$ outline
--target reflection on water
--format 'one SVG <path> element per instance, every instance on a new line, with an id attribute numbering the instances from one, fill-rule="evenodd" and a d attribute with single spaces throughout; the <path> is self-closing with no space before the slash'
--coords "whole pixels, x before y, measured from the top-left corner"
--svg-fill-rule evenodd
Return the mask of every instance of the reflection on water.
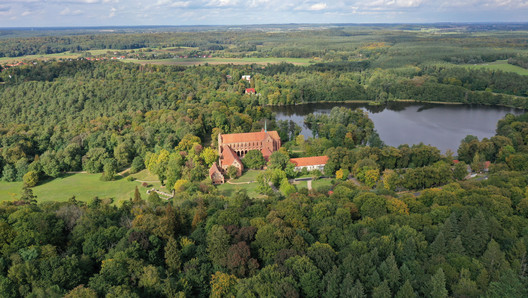
<path id="1" fill-rule="evenodd" d="M 334 106 L 341 106 L 353 109 L 359 108 L 368 112 L 369 116 L 373 121 L 382 140 L 387 144 L 393 146 L 398 146 L 402 144 L 417 144 L 421 142 L 435 146 L 444 152 L 448 149 L 456 152 L 461 140 L 467 135 L 475 135 L 480 139 L 493 136 L 495 132 L 497 121 L 502 118 L 508 113 L 519 114 L 524 111 L 503 107 L 496 107 L 477 105 L 458 105 L 426 104 L 403 102 L 392 102 L 386 105 L 370 105 L 363 103 L 320 103 L 292 106 L 279 106 L 271 107 L 272 111 L 276 113 L 277 120 L 292 120 L 303 128 L 301 133 L 305 136 L 312 136 L 312 132 L 304 123 L 304 116 L 313 113 L 329 113 Z"/>

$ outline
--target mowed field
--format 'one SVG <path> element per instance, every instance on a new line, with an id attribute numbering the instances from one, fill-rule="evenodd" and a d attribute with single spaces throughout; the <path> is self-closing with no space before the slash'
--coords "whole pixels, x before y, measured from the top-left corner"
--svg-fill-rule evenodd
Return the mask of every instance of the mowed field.
<path id="1" fill-rule="evenodd" d="M 513 72 L 522 75 L 528 75 L 528 70 L 518 66 L 509 64 L 508 65 L 507 60 L 497 60 L 497 61 L 489 63 L 472 65 L 468 65 L 468 67 L 472 68 L 481 69 L 485 68 L 486 69 L 499 70 L 507 72 Z"/>
<path id="2" fill-rule="evenodd" d="M 179 58 L 169 59 L 147 60 L 143 60 L 127 59 L 122 61 L 126 62 L 130 62 L 142 64 L 152 64 L 173 65 L 177 65 L 188 66 L 209 64 L 212 65 L 229 64 L 238 65 L 257 64 L 261 65 L 274 64 L 279 64 L 283 62 L 304 66 L 309 65 L 312 61 L 312 59 L 306 58 L 216 58 Z"/>
<path id="3" fill-rule="evenodd" d="M 119 204 L 122 201 L 133 197 L 136 185 L 139 188 L 141 195 L 145 200 L 147 196 L 146 190 L 154 187 L 157 189 L 166 190 L 162 188 L 159 182 L 149 182 L 149 187 L 146 188 L 140 185 L 143 183 L 139 181 L 129 181 L 125 178 L 121 177 L 114 181 L 100 181 L 101 173 L 96 174 L 78 173 L 76 174 L 66 174 L 62 177 L 43 182 L 32 189 L 39 202 L 52 201 L 65 201 L 74 196 L 77 200 L 88 201 L 95 197 L 104 198 L 113 198 L 115 203 Z M 22 182 L 2 182 L 0 184 L 0 201 L 18 199 L 22 191 Z M 132 176 L 142 180 L 142 178 L 151 179 L 149 174 L 143 171 Z"/>
<path id="4" fill-rule="evenodd" d="M 217 186 L 218 190 L 222 192 L 225 196 L 230 196 L 239 190 L 244 189 L 247 193 L 249 197 L 256 198 L 260 196 L 257 191 L 258 184 L 255 182 L 258 175 L 262 171 L 254 170 L 249 170 L 242 175 L 242 176 L 237 179 L 234 179 L 230 182 L 235 183 L 241 183 L 239 184 L 233 184 L 225 183 L 221 185 Z"/>

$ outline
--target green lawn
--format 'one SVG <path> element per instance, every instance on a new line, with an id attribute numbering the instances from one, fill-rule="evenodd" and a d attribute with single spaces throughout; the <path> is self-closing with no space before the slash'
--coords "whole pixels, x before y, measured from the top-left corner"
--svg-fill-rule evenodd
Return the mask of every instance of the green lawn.
<path id="1" fill-rule="evenodd" d="M 113 198 L 116 203 L 130 198 L 134 195 L 135 187 L 138 186 L 143 198 L 146 198 L 146 188 L 142 187 L 140 182 L 130 181 L 124 178 L 114 181 L 110 181 L 104 182 L 100 180 L 101 174 L 71 174 L 48 181 L 45 181 L 32 189 L 39 202 L 48 201 L 65 201 L 74 196 L 79 200 L 86 201 L 93 199 L 94 197 L 105 198 Z M 0 182 L 0 201 L 5 200 L 10 200 L 14 196 L 19 197 L 22 191 L 22 182 Z"/>
<path id="2" fill-rule="evenodd" d="M 332 186 L 331 179 L 329 178 L 321 178 L 323 179 L 312 180 L 312 188 L 315 190 L 322 186 Z M 294 183 L 299 191 L 302 188 L 307 188 L 307 181 L 298 181 Z"/>
<path id="3" fill-rule="evenodd" d="M 328 178 L 322 178 L 324 179 L 320 179 L 313 181 L 312 182 L 312 186 L 315 190 L 316 189 L 322 186 L 332 186 L 332 179 Z"/>
<path id="4" fill-rule="evenodd" d="M 158 181 L 158 177 L 147 170 L 146 169 L 137 173 L 128 175 L 134 177 L 140 184 L 144 182 L 141 181 L 145 181 L 150 185 L 151 185 L 157 189 L 164 189 L 164 187 L 162 187 L 160 182 Z"/>
<path id="5" fill-rule="evenodd" d="M 297 181 L 295 182 L 294 183 L 295 187 L 296 185 L 297 190 L 299 190 L 303 188 L 307 188 L 307 181 Z"/>
<path id="6" fill-rule="evenodd" d="M 224 195 L 229 196 L 236 191 L 241 189 L 245 189 L 250 197 L 255 198 L 261 196 L 257 191 L 257 183 L 255 182 L 254 183 L 237 185 L 226 183 L 218 186 L 218 188 Z M 256 181 L 256 177 L 263 171 L 257 170 L 249 170 L 242 175 L 242 176 L 237 179 L 232 180 L 233 183 L 238 183 L 245 182 Z"/>
<path id="7" fill-rule="evenodd" d="M 236 179 L 230 180 L 234 183 L 248 182 L 252 181 L 256 181 L 256 177 L 259 176 L 257 175 L 263 172 L 260 170 L 248 170 L 240 177 Z"/>
<path id="8" fill-rule="evenodd" d="M 258 184 L 257 183 L 253 183 L 240 185 L 234 185 L 226 183 L 223 184 L 218 186 L 218 190 L 220 190 L 222 194 L 226 196 L 230 196 L 236 192 L 237 191 L 243 189 L 245 189 L 249 197 L 253 198 L 257 198 L 261 195 L 257 192 L 257 188 Z"/>
<path id="9" fill-rule="evenodd" d="M 4 57 L 0 58 L 0 63 L 11 63 L 26 60 L 39 60 L 58 59 L 63 58 L 61 59 L 77 58 L 81 56 L 81 53 L 74 53 L 67 52 L 63 53 L 50 54 L 36 55 L 29 55 L 18 57 Z"/>
<path id="10" fill-rule="evenodd" d="M 472 68 L 481 69 L 483 68 L 495 70 L 499 70 L 507 72 L 513 72 L 522 75 L 528 75 L 528 69 L 525 69 L 521 67 L 513 65 L 507 63 L 507 60 L 497 60 L 497 61 L 489 63 L 474 65 L 468 65 L 468 67 Z"/>

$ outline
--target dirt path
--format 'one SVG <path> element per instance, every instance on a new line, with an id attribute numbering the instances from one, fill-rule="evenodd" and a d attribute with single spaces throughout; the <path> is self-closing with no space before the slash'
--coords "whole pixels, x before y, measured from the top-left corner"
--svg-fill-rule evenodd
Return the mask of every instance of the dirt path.
<path id="1" fill-rule="evenodd" d="M 307 182 L 307 186 L 308 190 L 312 190 L 312 180 L 308 180 Z"/>
<path id="2" fill-rule="evenodd" d="M 227 182 L 228 184 L 237 185 L 242 185 L 249 184 L 254 182 L 256 181 L 242 182 L 237 182 L 239 183 L 231 182 L 229 179 Z"/>
<path id="3" fill-rule="evenodd" d="M 130 170 L 132 168 L 126 168 L 126 169 L 118 173 L 118 175 L 122 176 Z"/>

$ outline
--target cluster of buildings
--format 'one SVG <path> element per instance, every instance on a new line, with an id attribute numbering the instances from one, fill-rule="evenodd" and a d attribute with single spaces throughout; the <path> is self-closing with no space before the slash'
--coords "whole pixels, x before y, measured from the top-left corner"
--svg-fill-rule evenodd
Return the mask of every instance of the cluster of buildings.
<path id="1" fill-rule="evenodd" d="M 212 180 L 214 184 L 221 184 L 225 182 L 225 174 L 230 166 L 234 166 L 237 170 L 237 176 L 241 175 L 244 169 L 241 159 L 251 150 L 257 150 L 261 152 L 265 160 L 268 161 L 272 153 L 279 150 L 281 146 L 281 141 L 277 131 L 269 131 L 265 128 L 259 132 L 228 134 L 218 134 L 218 146 L 219 162 L 213 164 L 209 171 L 209 176 Z M 328 158 L 327 156 L 315 156 L 317 157 L 297 158 L 289 159 L 295 166 L 295 171 L 301 171 L 304 167 L 309 171 L 316 170 L 323 170 Z"/>

